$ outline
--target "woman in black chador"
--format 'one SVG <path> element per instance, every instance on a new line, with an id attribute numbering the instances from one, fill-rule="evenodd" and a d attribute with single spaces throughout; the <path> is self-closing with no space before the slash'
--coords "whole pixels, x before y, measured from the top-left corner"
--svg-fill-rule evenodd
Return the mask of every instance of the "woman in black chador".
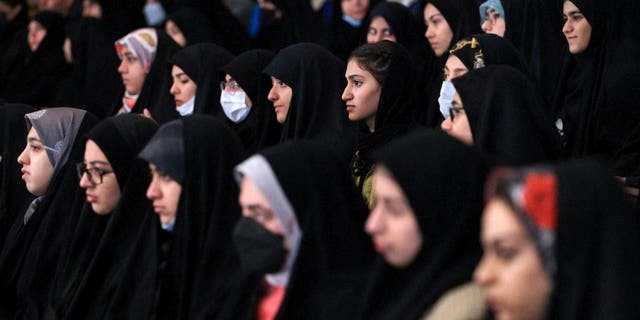
<path id="1" fill-rule="evenodd" d="M 81 137 L 97 122 L 97 118 L 82 110 L 70 108 L 52 108 L 25 114 L 28 130 L 26 147 L 17 160 L 22 165 L 23 179 L 29 192 L 36 197 L 24 212 L 19 214 L 8 234 L 0 258 L 0 291 L 1 297 L 0 312 L 5 312 L 7 317 L 26 318 L 45 318 L 48 299 L 66 234 L 76 221 L 84 200 L 84 194 L 78 185 L 79 181 L 74 164 L 81 159 L 84 147 Z"/>
<path id="2" fill-rule="evenodd" d="M 242 276 L 235 282 L 233 294 L 220 319 L 352 319 L 373 254 L 371 245 L 362 229 L 367 210 L 366 206 L 355 188 L 346 168 L 347 163 L 328 146 L 306 141 L 285 144 L 261 151 L 236 167 L 236 177 L 241 190 L 239 200 L 243 216 L 236 225 L 233 234 L 236 249 L 241 261 Z"/>
<path id="3" fill-rule="evenodd" d="M 237 57 L 220 69 L 224 77 L 221 87 L 220 103 L 228 125 L 236 132 L 242 141 L 247 155 L 251 155 L 258 150 L 277 144 L 280 138 L 282 127 L 277 121 L 274 109 L 267 97 L 271 87 L 271 79 L 261 71 L 270 63 L 274 56 L 272 52 L 262 49 L 248 50 Z"/>
<path id="4" fill-rule="evenodd" d="M 58 318 L 99 318 L 101 301 L 113 278 L 114 269 L 113 265 L 119 263 L 118 255 L 123 249 L 116 240 L 126 233 L 127 229 L 119 227 L 124 215 L 139 215 L 144 212 L 133 212 L 141 205 L 149 202 L 144 196 L 148 182 L 148 168 L 142 160 L 136 159 L 139 152 L 146 144 L 157 129 L 157 124 L 148 118 L 135 114 L 124 114 L 105 119 L 85 135 L 86 146 L 83 161 L 76 165 L 80 181 L 80 186 L 85 189 L 86 201 L 77 222 L 67 236 L 66 243 L 61 255 L 62 260 L 56 271 L 56 281 L 50 297 L 53 310 Z M 127 221 L 133 224 L 135 220 L 131 218 Z M 137 227 L 132 224 L 129 228 Z"/>
<path id="5" fill-rule="evenodd" d="M 286 48 L 279 52 L 263 71 L 272 78 L 272 87 L 268 97 L 273 104 L 277 121 L 283 125 L 281 142 L 292 140 L 308 140 L 321 141 L 326 144 L 335 146 L 343 151 L 346 157 L 351 154 L 356 137 L 356 125 L 349 123 L 346 108 L 341 99 L 341 93 L 346 83 L 344 76 L 345 65 L 325 48 L 309 43 L 300 43 Z"/>
<path id="6" fill-rule="evenodd" d="M 364 227 L 379 254 L 369 278 L 366 290 L 360 295 L 361 305 L 357 319 L 481 319 L 486 305 L 481 289 L 471 283 L 473 270 L 482 254 L 478 237 L 482 207 L 482 188 L 488 168 L 478 152 L 458 141 L 439 132 L 425 131 L 411 134 L 381 148 L 376 155 L 377 164 L 373 178 L 373 191 L 376 201 Z"/>

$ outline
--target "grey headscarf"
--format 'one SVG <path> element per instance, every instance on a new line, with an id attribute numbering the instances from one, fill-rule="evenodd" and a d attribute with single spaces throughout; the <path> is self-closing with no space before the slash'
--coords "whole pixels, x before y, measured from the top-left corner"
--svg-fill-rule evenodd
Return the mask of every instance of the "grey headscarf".
<path id="1" fill-rule="evenodd" d="M 167 123 L 159 128 L 156 133 L 140 153 L 139 157 L 144 160 L 155 165 L 159 170 L 177 182 L 182 185 L 184 180 L 185 170 L 184 145 L 183 136 L 183 128 L 182 121 L 179 119 Z"/>
<path id="2" fill-rule="evenodd" d="M 54 169 L 54 177 L 69 158 L 76 137 L 85 115 L 87 111 L 73 108 L 51 108 L 37 111 L 25 115 L 25 117 L 28 131 L 33 127 L 39 136 L 46 150 L 49 159 Z"/>

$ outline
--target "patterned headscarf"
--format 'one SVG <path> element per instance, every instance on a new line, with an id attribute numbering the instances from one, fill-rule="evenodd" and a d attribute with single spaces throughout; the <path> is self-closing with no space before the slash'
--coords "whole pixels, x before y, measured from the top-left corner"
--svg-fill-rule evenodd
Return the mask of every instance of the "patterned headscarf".
<path id="1" fill-rule="evenodd" d="M 71 152 L 76 137 L 85 115 L 87 111 L 73 108 L 51 108 L 37 111 L 25 115 L 28 131 L 33 127 L 37 133 L 47 153 L 48 158 L 54 169 L 54 176 L 66 162 Z"/>
<path id="2" fill-rule="evenodd" d="M 553 278 L 557 270 L 557 263 L 554 255 L 558 215 L 558 179 L 553 171 L 540 167 L 529 169 L 518 170 L 504 169 L 498 169 L 491 174 L 486 188 L 488 198 L 496 196 L 507 201 L 515 212 L 518 218 L 525 226 L 536 247 L 545 270 L 549 276 Z"/>
<path id="3" fill-rule="evenodd" d="M 123 59 L 123 49 L 126 48 L 132 53 L 134 57 L 138 59 L 144 71 L 148 71 L 155 58 L 158 42 L 156 30 L 152 28 L 141 28 L 143 29 L 138 29 L 128 34 L 115 42 L 115 48 L 120 59 Z"/>

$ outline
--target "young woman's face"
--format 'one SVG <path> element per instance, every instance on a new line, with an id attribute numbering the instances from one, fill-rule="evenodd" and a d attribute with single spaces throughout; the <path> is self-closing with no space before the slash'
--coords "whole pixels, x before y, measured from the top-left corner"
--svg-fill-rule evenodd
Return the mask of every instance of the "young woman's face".
<path id="1" fill-rule="evenodd" d="M 132 95 L 136 95 L 139 94 L 143 86 L 146 74 L 146 70 L 144 70 L 138 58 L 137 59 L 129 49 L 125 47 L 122 50 L 122 59 L 120 64 L 118 70 L 121 76 L 123 84 L 125 87 L 126 92 Z"/>
<path id="2" fill-rule="evenodd" d="M 230 74 L 226 74 L 225 76 L 225 80 L 222 82 L 221 89 L 230 93 L 231 94 L 241 93 L 245 93 L 245 103 L 247 107 L 251 107 L 252 105 L 252 101 L 240 85 L 234 80 Z"/>
<path id="3" fill-rule="evenodd" d="M 53 175 L 53 167 L 48 157 L 45 147 L 35 129 L 32 127 L 28 133 L 26 147 L 17 159 L 18 163 L 22 165 L 22 178 L 25 182 L 27 190 L 32 194 L 36 196 L 41 196 L 46 192 L 51 179 Z"/>
<path id="4" fill-rule="evenodd" d="M 158 170 L 154 164 L 149 164 L 150 172 L 151 170 L 152 180 L 147 190 L 146 194 L 147 198 L 153 201 L 153 206 L 155 213 L 159 215 L 161 223 L 164 225 L 171 223 L 176 217 L 178 207 L 182 188 L 180 184 L 162 172 Z"/>
<path id="5" fill-rule="evenodd" d="M 565 1 L 563 7 L 563 16 L 565 22 L 562 30 L 567 40 L 569 47 L 569 51 L 573 54 L 578 54 L 584 52 L 589 45 L 591 36 L 592 28 L 590 24 L 581 12 L 572 1 Z"/>
<path id="6" fill-rule="evenodd" d="M 489 304 L 495 313 L 497 319 L 542 319 L 545 313 L 547 302 L 552 290 L 552 284 L 542 265 L 534 244 L 529 237 L 525 228 L 516 216 L 515 212 L 502 200 L 493 198 L 487 205 L 483 213 L 481 237 L 484 254 L 474 273 L 474 281 L 483 287 L 486 293 Z"/>
<path id="7" fill-rule="evenodd" d="M 443 71 L 444 71 L 445 81 L 450 81 L 456 78 L 460 77 L 465 74 L 469 71 L 462 61 L 454 54 L 450 54 L 448 57 Z"/>
<path id="8" fill-rule="evenodd" d="M 441 124 L 441 129 L 451 136 L 459 140 L 468 145 L 473 145 L 473 137 L 468 118 L 464 109 L 460 96 L 457 91 L 454 95 L 452 103 L 453 108 L 450 112 L 450 117 L 447 117 Z"/>
<path id="9" fill-rule="evenodd" d="M 365 18 L 367 11 L 369 7 L 369 0 L 342 0 L 341 3 L 342 13 L 347 16 L 351 17 L 353 19 L 358 20 L 362 20 Z"/>
<path id="10" fill-rule="evenodd" d="M 187 42 L 186 38 L 184 34 L 181 30 L 175 23 L 175 22 L 170 19 L 168 19 L 165 24 L 165 30 L 168 35 L 179 45 L 184 48 L 187 44 Z"/>
<path id="11" fill-rule="evenodd" d="M 292 88 L 280 80 L 272 76 L 271 78 L 272 82 L 272 87 L 268 95 L 268 99 L 273 103 L 275 109 L 277 121 L 282 124 L 286 121 L 292 98 Z"/>
<path id="12" fill-rule="evenodd" d="M 486 13 L 486 20 L 484 20 L 481 26 L 482 30 L 486 33 L 493 34 L 497 35 L 501 37 L 504 37 L 506 30 L 506 22 L 504 18 L 497 12 L 492 8 L 487 8 Z"/>
<path id="13" fill-rule="evenodd" d="M 175 103 L 177 107 L 181 106 L 195 96 L 197 87 L 196 83 L 178 66 L 174 65 L 171 72 L 173 83 L 170 89 L 170 93 L 173 95 Z"/>
<path id="14" fill-rule="evenodd" d="M 376 43 L 384 40 L 388 40 L 393 42 L 397 42 L 397 39 L 387 21 L 381 16 L 375 16 L 372 20 L 369 26 L 367 37 L 367 43 Z"/>
<path id="15" fill-rule="evenodd" d="M 381 86 L 371 73 L 361 68 L 358 64 L 355 59 L 349 60 L 345 74 L 347 81 L 347 85 L 342 95 L 342 100 L 346 102 L 346 107 L 350 121 L 359 121 L 364 120 L 372 133 L 374 130 L 376 113 L 378 109 L 381 91 Z"/>
<path id="16" fill-rule="evenodd" d="M 284 228 L 281 222 L 273 212 L 270 204 L 262 192 L 257 186 L 253 180 L 247 177 L 244 177 L 241 182 L 240 191 L 238 200 L 242 211 L 243 216 L 253 219 L 266 229 L 272 233 L 284 236 Z M 288 250 L 292 247 L 285 236 L 284 247 Z"/>
<path id="17" fill-rule="evenodd" d="M 396 267 L 406 267 L 412 263 L 422 246 L 422 235 L 415 215 L 404 193 L 388 171 L 382 167 L 378 167 L 373 176 L 373 192 L 375 199 L 375 205 L 368 218 L 365 225 L 365 230 L 372 238 L 375 249 L 383 256 L 387 263 Z"/>
<path id="18" fill-rule="evenodd" d="M 86 144 L 84 159 L 84 172 L 81 173 L 80 186 L 85 189 L 86 199 L 91 205 L 94 212 L 101 215 L 111 213 L 120 200 L 121 194 L 120 188 L 114 171 L 106 156 L 95 142 L 89 139 Z"/>
<path id="19" fill-rule="evenodd" d="M 424 17 L 425 25 L 427 28 L 425 35 L 429 42 L 432 49 L 436 56 L 440 57 L 449 49 L 453 37 L 453 33 L 446 19 L 436 7 L 430 3 L 425 6 L 424 13 Z"/>
<path id="20" fill-rule="evenodd" d="M 37 21 L 34 20 L 29 23 L 28 28 L 28 34 L 27 39 L 30 50 L 34 52 L 37 50 L 47 33 L 47 30 Z"/>
<path id="21" fill-rule="evenodd" d="M 91 17 L 99 19 L 103 18 L 102 17 L 102 9 L 100 4 L 94 1 L 90 0 L 83 0 L 82 2 L 83 6 L 82 15 L 84 17 Z"/>

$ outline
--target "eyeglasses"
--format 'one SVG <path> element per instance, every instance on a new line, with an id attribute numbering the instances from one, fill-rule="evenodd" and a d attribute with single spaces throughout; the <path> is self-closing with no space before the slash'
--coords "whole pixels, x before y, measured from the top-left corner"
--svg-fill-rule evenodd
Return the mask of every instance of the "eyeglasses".
<path id="1" fill-rule="evenodd" d="M 86 163 L 77 163 L 76 166 L 77 173 L 79 178 L 82 179 L 83 175 L 86 173 L 89 181 L 93 184 L 96 185 L 102 184 L 103 180 L 103 176 L 106 174 L 113 173 L 113 171 L 107 171 L 102 169 L 94 168 L 87 168 Z"/>
<path id="2" fill-rule="evenodd" d="M 451 120 L 452 122 L 455 118 L 455 114 L 459 113 L 465 110 L 461 107 L 453 107 L 453 106 L 449 108 L 450 121 Z"/>
<path id="3" fill-rule="evenodd" d="M 222 81 L 220 84 L 220 86 L 221 90 L 226 91 L 232 95 L 242 90 L 241 86 L 235 81 L 231 81 L 227 82 L 228 81 Z"/>

